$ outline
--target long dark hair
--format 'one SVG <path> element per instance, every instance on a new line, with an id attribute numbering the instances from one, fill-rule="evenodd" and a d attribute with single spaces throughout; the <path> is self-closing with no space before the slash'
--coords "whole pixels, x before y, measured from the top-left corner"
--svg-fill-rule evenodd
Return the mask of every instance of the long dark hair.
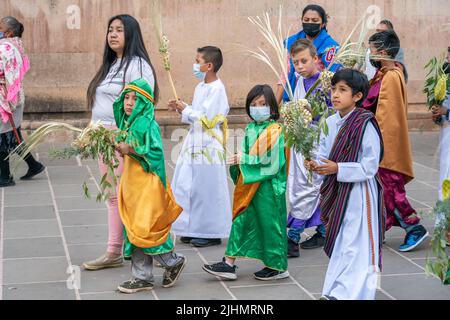
<path id="1" fill-rule="evenodd" d="M 142 59 L 148 63 L 152 70 L 155 82 L 154 89 L 155 106 L 157 104 L 159 97 L 159 89 L 155 70 L 151 62 L 146 48 L 144 43 L 140 26 L 137 20 L 131 16 L 126 14 L 122 14 L 113 17 L 109 20 L 102 65 L 89 85 L 87 93 L 87 100 L 88 110 L 92 109 L 97 88 L 107 75 L 111 67 L 117 59 L 117 55 L 110 47 L 108 43 L 108 35 L 110 26 L 114 20 L 119 20 L 124 24 L 125 40 L 125 45 L 122 59 L 119 67 L 118 72 L 125 66 L 124 71 L 123 85 L 125 86 L 125 81 L 126 73 L 133 58 L 138 57 Z M 140 69 L 142 74 L 142 61 L 140 61 Z"/>
<path id="2" fill-rule="evenodd" d="M 251 117 L 250 112 L 250 106 L 253 101 L 257 98 L 264 96 L 266 101 L 266 105 L 270 107 L 271 113 L 271 119 L 277 121 L 280 117 L 278 104 L 272 88 L 269 85 L 265 84 L 263 85 L 257 85 L 251 89 L 247 96 L 246 103 L 246 111 L 249 117 Z"/>
<path id="3" fill-rule="evenodd" d="M 313 11 L 317 12 L 320 16 L 324 25 L 324 29 L 327 30 L 328 16 L 325 10 L 322 6 L 313 4 L 310 4 L 305 7 L 302 14 L 302 19 L 308 11 Z"/>

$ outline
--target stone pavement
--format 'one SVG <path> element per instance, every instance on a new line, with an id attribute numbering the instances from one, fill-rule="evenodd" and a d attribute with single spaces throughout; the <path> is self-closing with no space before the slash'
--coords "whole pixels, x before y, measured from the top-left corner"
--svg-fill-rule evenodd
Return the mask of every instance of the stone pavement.
<path id="1" fill-rule="evenodd" d="M 83 262 L 97 257 L 105 251 L 107 238 L 107 212 L 105 204 L 85 199 L 81 189 L 82 182 L 87 180 L 93 193 L 99 180 L 98 166 L 95 161 L 61 160 L 48 159 L 48 151 L 51 146 L 47 144 L 39 147 L 36 154 L 47 166 L 46 172 L 30 182 L 21 182 L 16 178 L 17 187 L 0 189 L 0 299 L 80 299 L 84 300 L 109 299 L 247 299 L 251 300 L 290 299 L 316 299 L 320 296 L 328 261 L 321 249 L 301 251 L 301 258 L 289 260 L 290 278 L 276 282 L 262 283 L 252 278 L 252 273 L 263 267 L 259 262 L 238 260 L 238 280 L 231 282 L 220 281 L 200 270 L 203 263 L 221 260 L 227 243 L 217 247 L 198 249 L 177 242 L 176 250 L 187 257 L 188 263 L 175 288 L 165 289 L 161 287 L 163 269 L 155 268 L 156 280 L 155 291 L 132 295 L 124 295 L 116 292 L 117 285 L 130 277 L 129 261 L 121 268 L 90 272 L 77 269 Z M 395 228 L 387 233 L 387 242 L 383 250 L 384 268 L 377 299 L 450 299 L 450 287 L 445 287 L 435 278 L 426 276 L 424 268 L 428 252 L 428 242 L 412 253 L 400 253 L 395 249 L 402 243 L 404 235 L 401 229 Z M 410 200 L 417 210 L 428 212 L 436 202 L 439 171 L 437 133 L 412 133 L 416 179 L 407 187 Z M 72 288 L 68 266 L 74 266 L 75 281 L 80 278 L 80 288 Z M 424 225 L 431 233 L 433 226 L 433 220 L 425 217 Z M 173 163 L 167 162 L 168 176 L 173 175 Z M 166 141 L 168 159 L 174 143 Z M 22 165 L 15 176 L 19 176 L 26 170 Z"/>

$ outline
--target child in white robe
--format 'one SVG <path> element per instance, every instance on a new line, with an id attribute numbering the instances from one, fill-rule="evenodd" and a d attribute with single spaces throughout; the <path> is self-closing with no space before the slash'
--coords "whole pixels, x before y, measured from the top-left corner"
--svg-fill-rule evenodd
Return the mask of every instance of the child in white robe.
<path id="1" fill-rule="evenodd" d="M 325 235 L 325 228 L 320 220 L 320 211 L 319 207 L 320 193 L 321 177 L 315 174 L 313 176 L 312 182 L 309 181 L 308 172 L 304 166 L 304 157 L 300 152 L 296 152 L 295 148 L 291 148 L 290 153 L 289 173 L 288 177 L 289 211 L 287 226 L 288 228 L 288 257 L 295 258 L 300 256 L 299 245 L 301 239 L 301 235 L 306 228 L 316 227 L 316 233 L 308 239 L 300 244 L 301 249 L 312 249 L 322 247 L 324 243 Z M 307 93 L 319 78 L 321 74 L 317 65 L 319 60 L 315 46 L 309 39 L 300 39 L 291 46 L 290 53 L 295 69 L 299 76 L 294 92 L 294 100 L 304 99 Z M 313 122 L 318 122 L 321 117 L 316 117 Z M 320 86 L 312 91 L 314 94 L 320 87 Z"/>
<path id="2" fill-rule="evenodd" d="M 327 231 L 324 249 L 330 259 L 323 290 L 323 300 L 341 300 L 374 299 L 381 268 L 381 247 L 384 234 L 385 212 L 382 203 L 382 191 L 377 174 L 380 161 L 382 160 L 383 146 L 380 129 L 373 115 L 359 107 L 369 91 L 369 84 L 366 75 L 354 70 L 345 69 L 336 73 L 332 80 L 332 98 L 333 106 L 337 113 L 327 119 L 329 131 L 328 137 L 322 134 L 317 162 L 305 162 L 305 166 L 324 176 L 324 181 L 321 188 L 321 217 L 326 226 Z"/>
<path id="3" fill-rule="evenodd" d="M 181 236 L 180 241 L 198 247 L 203 247 L 221 244 L 221 238 L 227 238 L 230 232 L 232 219 L 232 214 L 225 160 L 226 132 L 226 117 L 229 111 L 229 106 L 224 85 L 217 75 L 223 63 L 222 51 L 218 48 L 210 46 L 198 49 L 193 71 L 194 75 L 202 81 L 195 89 L 192 105 L 188 105 L 182 101 L 171 100 L 168 108 L 181 113 L 183 123 L 190 125 L 189 132 L 184 141 L 176 166 L 172 182 L 172 188 L 176 201 L 184 210 L 172 226 L 172 230 L 177 236 Z"/>

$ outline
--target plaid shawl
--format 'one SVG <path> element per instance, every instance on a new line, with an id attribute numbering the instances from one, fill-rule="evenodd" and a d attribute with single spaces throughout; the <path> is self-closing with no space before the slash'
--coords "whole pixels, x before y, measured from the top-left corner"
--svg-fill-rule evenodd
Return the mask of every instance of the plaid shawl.
<path id="1" fill-rule="evenodd" d="M 321 200 L 320 204 L 321 212 L 321 218 L 325 225 L 327 230 L 324 248 L 327 255 L 331 258 L 337 236 L 343 221 L 348 202 L 354 183 L 343 183 L 337 181 L 337 175 L 329 175 L 325 179 L 321 188 Z M 365 130 L 369 122 L 373 124 L 379 135 L 381 144 L 381 159 L 383 156 L 383 142 L 380 129 L 373 113 L 357 108 L 350 115 L 338 133 L 329 157 L 330 160 L 337 163 L 348 162 L 357 162 L 362 143 Z M 379 214 L 380 240 L 380 259 L 379 263 L 381 269 L 381 247 L 384 236 L 384 227 L 385 221 L 383 197 L 381 184 L 377 173 L 376 177 L 379 193 L 378 197 L 379 201 Z"/>

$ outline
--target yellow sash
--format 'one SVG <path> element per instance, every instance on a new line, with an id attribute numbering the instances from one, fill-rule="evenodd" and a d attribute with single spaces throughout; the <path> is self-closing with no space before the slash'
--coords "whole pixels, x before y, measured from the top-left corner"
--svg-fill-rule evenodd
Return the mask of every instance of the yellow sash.
<path id="1" fill-rule="evenodd" d="M 220 114 L 216 115 L 213 119 L 209 120 L 205 115 L 200 118 L 200 122 L 204 131 L 208 134 L 217 140 L 226 149 L 227 142 L 228 128 L 228 121 L 226 117 Z M 223 139 L 216 134 L 213 129 L 216 127 L 219 122 L 222 122 L 221 127 L 221 128 L 223 135 Z"/>
<path id="2" fill-rule="evenodd" d="M 257 191 L 258 191 L 260 184 L 259 182 L 254 183 L 250 184 L 244 184 L 243 178 L 242 174 L 239 174 L 238 181 L 235 188 L 234 192 L 233 211 L 233 220 L 235 219 L 247 209 Z M 271 125 L 260 135 L 255 143 L 250 150 L 249 155 L 253 156 L 257 155 L 262 156 L 276 144 L 282 131 L 281 125 L 275 123 Z"/>

